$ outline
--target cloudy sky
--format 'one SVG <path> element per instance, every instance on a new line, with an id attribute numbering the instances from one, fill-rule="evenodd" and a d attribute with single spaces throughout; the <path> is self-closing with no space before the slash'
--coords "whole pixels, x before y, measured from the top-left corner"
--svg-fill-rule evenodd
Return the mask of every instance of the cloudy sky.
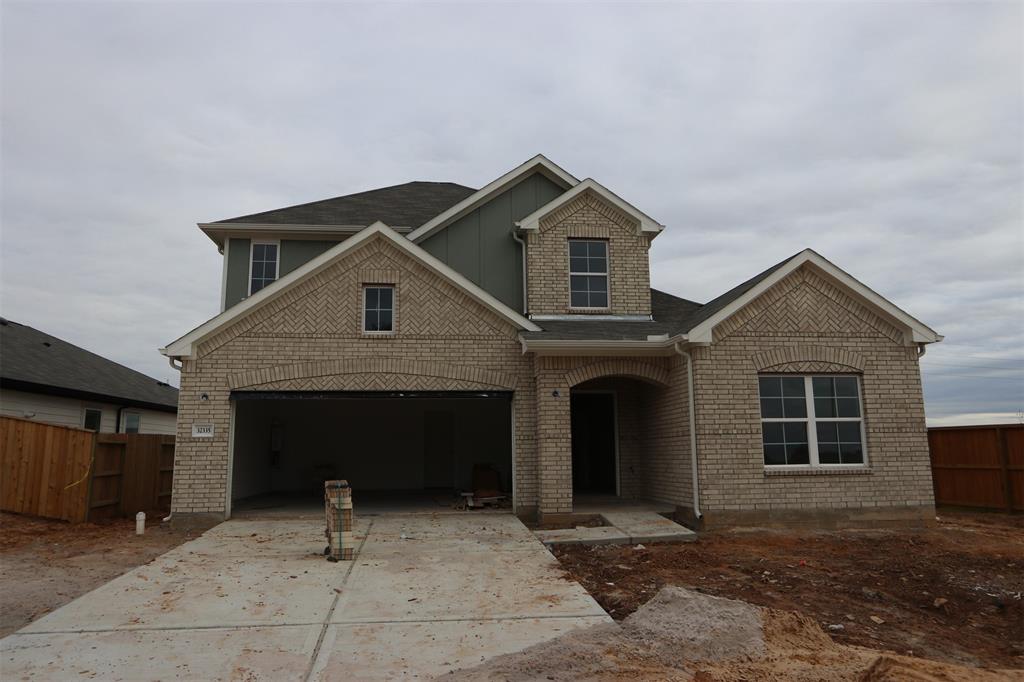
<path id="1" fill-rule="evenodd" d="M 928 415 L 933 424 L 991 417 L 1014 420 L 1024 405 L 1024 90 L 1024 3 L 1007 3 L 563 4 L 312 4 L 29 2 L 2 3 L 2 206 L 0 315 L 36 327 L 164 380 L 178 381 L 157 349 L 218 312 L 221 256 L 194 224 L 411 180 L 447 180 L 478 187 L 540 151 L 580 177 L 594 177 L 669 226 L 652 249 L 653 284 L 658 288 L 702 302 L 804 247 L 812 247 L 946 336 L 923 360 Z"/>

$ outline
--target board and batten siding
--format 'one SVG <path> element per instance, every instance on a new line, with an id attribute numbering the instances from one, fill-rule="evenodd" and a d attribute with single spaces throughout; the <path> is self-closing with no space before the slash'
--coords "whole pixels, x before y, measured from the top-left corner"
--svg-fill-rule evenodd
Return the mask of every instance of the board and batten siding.
<path id="1" fill-rule="evenodd" d="M 564 190 L 540 173 L 534 173 L 481 206 L 420 243 L 425 250 L 516 311 L 523 311 L 522 253 L 520 245 L 513 239 L 514 223 L 561 195 Z"/>
<path id="2" fill-rule="evenodd" d="M 0 393 L 0 415 L 74 428 L 83 428 L 84 410 L 88 408 L 102 410 L 100 431 L 104 433 L 115 433 L 118 405 L 56 396 L 3 389 Z M 174 413 L 131 407 L 126 407 L 125 411 L 140 413 L 141 421 L 140 433 L 174 435 L 176 431 L 176 417 Z"/>
<path id="3" fill-rule="evenodd" d="M 233 306 L 248 297 L 248 286 L 251 240 L 242 238 L 229 238 L 227 252 L 227 270 L 225 282 L 225 309 Z M 295 240 L 279 240 L 279 277 L 289 273 L 337 244 L 339 240 Z"/>

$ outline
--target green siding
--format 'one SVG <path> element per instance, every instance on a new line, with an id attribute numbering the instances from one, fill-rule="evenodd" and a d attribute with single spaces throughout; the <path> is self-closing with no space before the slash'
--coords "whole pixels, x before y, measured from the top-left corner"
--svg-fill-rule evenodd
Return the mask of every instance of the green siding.
<path id="1" fill-rule="evenodd" d="M 564 190 L 541 174 L 535 173 L 472 212 L 422 242 L 420 246 L 515 310 L 522 311 L 522 258 L 521 247 L 513 238 L 514 222 L 525 217 L 562 194 Z"/>
<path id="2" fill-rule="evenodd" d="M 329 249 L 339 242 L 335 241 L 289 240 L 282 240 L 280 258 L 280 276 L 286 275 Z"/>
<path id="3" fill-rule="evenodd" d="M 225 309 L 230 307 L 245 299 L 248 295 L 248 285 L 250 250 L 250 239 L 231 238 L 228 248 L 228 266 L 225 301 Z M 280 240 L 279 268 L 278 277 L 286 275 L 339 242 L 335 241 L 290 240 Z"/>
<path id="4" fill-rule="evenodd" d="M 247 280 L 249 271 L 250 247 L 250 239 L 230 238 L 227 253 L 228 262 L 227 267 L 227 276 L 225 296 L 225 309 L 231 307 L 246 298 L 248 294 L 248 284 Z"/>

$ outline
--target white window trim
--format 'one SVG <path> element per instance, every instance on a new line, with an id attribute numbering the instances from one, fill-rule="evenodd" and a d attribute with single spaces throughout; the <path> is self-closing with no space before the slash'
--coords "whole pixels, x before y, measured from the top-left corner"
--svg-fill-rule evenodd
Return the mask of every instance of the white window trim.
<path id="1" fill-rule="evenodd" d="M 276 245 L 275 281 L 281 277 L 280 267 L 281 251 L 280 240 L 274 240 L 262 239 L 258 240 L 252 239 L 250 242 L 250 250 L 248 262 L 247 287 L 248 296 L 252 296 L 252 270 L 254 246 L 260 244 L 267 244 Z"/>
<path id="2" fill-rule="evenodd" d="M 394 284 L 380 283 L 363 283 L 361 290 L 361 300 L 360 304 L 361 316 L 360 328 L 362 334 L 378 336 L 383 335 L 394 335 L 396 331 L 397 288 Z M 392 317 L 392 328 L 389 330 L 366 330 L 366 293 L 369 288 L 388 288 L 392 290 L 392 305 L 391 309 Z"/>
<path id="3" fill-rule="evenodd" d="M 569 237 L 566 241 L 566 255 L 569 275 L 568 284 L 568 299 L 569 309 L 575 311 L 607 311 L 611 309 L 611 301 L 610 254 L 610 240 L 598 238 L 576 237 Z M 604 273 L 588 273 L 573 272 L 571 264 L 571 250 L 569 245 L 573 242 L 603 242 L 606 246 L 606 269 Z M 585 307 L 572 305 L 572 294 L 571 279 L 573 275 L 580 276 L 604 276 L 606 280 L 607 305 L 602 307 Z"/>
<path id="4" fill-rule="evenodd" d="M 805 385 L 806 418 L 761 418 L 759 423 L 772 422 L 799 422 L 807 424 L 809 464 L 794 464 L 770 465 L 764 463 L 763 428 L 762 429 L 762 442 L 760 448 L 763 467 L 767 470 L 830 470 L 863 469 L 869 468 L 868 449 L 865 426 L 865 416 L 863 404 L 863 387 L 860 375 L 850 374 L 784 374 L 758 373 L 758 377 L 791 377 L 798 376 L 804 379 Z M 861 417 L 823 417 L 819 421 L 828 422 L 860 422 L 860 432 L 862 451 L 862 463 L 845 464 L 819 463 L 816 423 L 819 420 L 814 411 L 813 378 L 833 378 L 837 377 L 850 377 L 856 379 L 858 390 L 858 407 Z M 760 388 L 758 394 L 758 411 L 760 415 Z"/>
<path id="5" fill-rule="evenodd" d="M 134 410 L 127 410 L 122 412 L 122 417 L 121 432 L 127 434 L 128 415 L 136 415 L 138 418 L 138 431 L 135 433 L 142 433 L 142 413 Z"/>
<path id="6" fill-rule="evenodd" d="M 81 426 L 83 429 L 87 429 L 86 424 L 86 418 L 89 411 L 99 412 L 99 424 L 95 432 L 98 433 L 102 430 L 103 414 L 102 408 L 86 406 L 84 406 L 82 410 Z"/>

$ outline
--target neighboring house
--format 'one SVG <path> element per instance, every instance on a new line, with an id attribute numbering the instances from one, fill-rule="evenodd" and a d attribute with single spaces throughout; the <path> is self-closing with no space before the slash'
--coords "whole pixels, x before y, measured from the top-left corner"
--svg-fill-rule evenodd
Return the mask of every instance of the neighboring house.
<path id="1" fill-rule="evenodd" d="M 704 305 L 649 288 L 649 248 L 664 226 L 592 179 L 580 181 L 541 155 L 477 190 L 448 183 L 417 182 L 199 225 L 224 254 L 222 313 L 160 350 L 181 366 L 180 417 L 174 479 L 174 513 L 226 517 L 235 499 L 282 490 L 316 493 L 325 477 L 347 477 L 357 493 L 367 490 L 471 489 L 474 466 L 496 471 L 518 514 L 554 517 L 570 513 L 579 499 L 640 498 L 674 504 L 680 517 L 711 524 L 807 520 L 818 523 L 863 519 L 922 519 L 934 514 L 918 357 L 941 336 L 813 251 L 802 250 Z"/>
<path id="2" fill-rule="evenodd" d="M 0 318 L 0 415 L 8 416 L 108 433 L 140 433 L 175 434 L 178 391 L 171 386 L 28 326 Z"/>

